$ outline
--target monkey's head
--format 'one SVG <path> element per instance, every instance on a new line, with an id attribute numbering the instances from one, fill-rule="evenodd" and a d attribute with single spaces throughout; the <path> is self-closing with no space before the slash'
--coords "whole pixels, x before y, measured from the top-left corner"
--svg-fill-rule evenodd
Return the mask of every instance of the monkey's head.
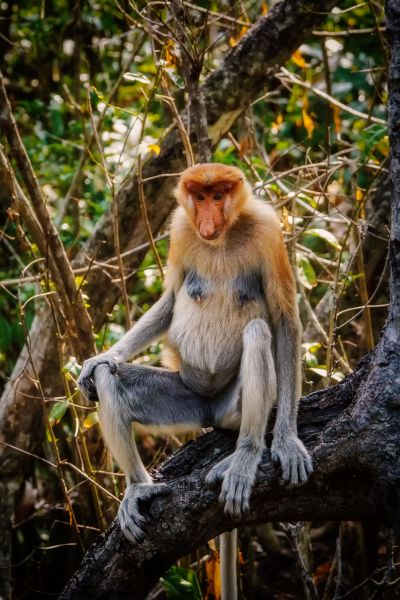
<path id="1" fill-rule="evenodd" d="M 189 168 L 182 173 L 176 189 L 176 197 L 178 202 L 186 211 L 190 222 L 201 238 L 210 242 L 221 239 L 229 227 L 235 222 L 251 193 L 250 187 L 240 169 L 218 163 L 202 163 Z"/>

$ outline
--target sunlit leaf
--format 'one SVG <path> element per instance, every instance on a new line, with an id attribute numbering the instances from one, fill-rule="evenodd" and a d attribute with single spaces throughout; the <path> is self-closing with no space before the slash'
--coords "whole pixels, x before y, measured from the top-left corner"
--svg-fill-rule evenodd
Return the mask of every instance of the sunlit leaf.
<path id="1" fill-rule="evenodd" d="M 89 413 L 86 417 L 84 421 L 84 429 L 88 429 L 97 424 L 98 422 L 98 415 L 97 410 L 93 412 Z"/>
<path id="2" fill-rule="evenodd" d="M 174 40 L 169 39 L 164 46 L 164 58 L 165 64 L 167 68 L 174 68 L 179 65 L 179 58 L 177 54 L 177 50 Z"/>
<path id="3" fill-rule="evenodd" d="M 134 73 L 128 72 L 123 74 L 123 78 L 128 81 L 135 81 L 141 83 L 145 85 L 149 85 L 152 83 L 150 79 L 146 76 L 141 73 Z"/>
<path id="4" fill-rule="evenodd" d="M 310 352 L 314 353 L 321 349 L 321 343 L 317 342 L 311 342 L 309 343 L 305 342 L 300 345 L 304 348 L 304 349 Z"/>
<path id="5" fill-rule="evenodd" d="M 300 255 L 299 259 L 297 263 L 299 276 L 301 282 L 306 289 L 312 289 L 317 283 L 317 277 L 315 271 L 308 258 Z"/>
<path id="6" fill-rule="evenodd" d="M 298 49 L 292 54 L 291 58 L 292 60 L 298 67 L 303 68 L 307 67 L 308 66 L 303 57 L 299 49 Z"/>
<path id="7" fill-rule="evenodd" d="M 198 580 L 195 572 L 191 569 L 181 567 L 174 565 L 167 571 L 161 579 L 167 598 L 173 600 L 202 600 L 202 596 Z"/>
<path id="8" fill-rule="evenodd" d="M 220 567 L 220 556 L 214 545 L 214 549 L 210 547 L 211 551 L 206 563 L 207 589 L 204 600 L 208 600 L 212 597 L 216 600 L 221 600 L 221 590 Z M 211 545 L 209 541 L 209 546 Z"/>
<path id="9" fill-rule="evenodd" d="M 150 144 L 148 147 L 147 146 L 148 150 L 156 155 L 159 155 L 161 150 L 159 145 L 155 144 Z"/>
<path id="10" fill-rule="evenodd" d="M 303 99 L 302 114 L 302 118 L 304 127 L 307 131 L 308 137 L 311 137 L 313 132 L 315 128 L 315 124 L 313 120 L 308 111 L 309 105 L 308 98 L 306 94 Z"/>

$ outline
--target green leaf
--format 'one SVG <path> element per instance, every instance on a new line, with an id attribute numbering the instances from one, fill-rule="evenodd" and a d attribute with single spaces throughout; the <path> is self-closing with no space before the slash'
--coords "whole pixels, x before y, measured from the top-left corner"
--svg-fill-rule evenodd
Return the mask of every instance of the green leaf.
<path id="1" fill-rule="evenodd" d="M 193 570 L 174 565 L 167 571 L 161 579 L 164 589 L 169 600 L 202 600 L 202 596 L 198 580 L 196 574 Z"/>
<path id="2" fill-rule="evenodd" d="M 342 248 L 341 247 L 336 237 L 330 232 L 324 229 L 319 229 L 315 228 L 317 229 L 309 229 L 304 233 L 307 235 L 319 238 L 323 240 L 330 245 L 338 249 Z"/>
<path id="3" fill-rule="evenodd" d="M 310 262 L 308 258 L 305 256 L 300 255 L 298 262 L 298 272 L 300 280 L 303 285 L 306 289 L 312 289 L 317 283 L 317 277 L 313 267 Z"/>
<path id="4" fill-rule="evenodd" d="M 49 414 L 50 418 L 54 423 L 58 423 L 62 418 L 65 414 L 68 408 L 68 402 L 66 401 L 59 401 L 61 402 L 56 402 L 52 407 Z"/>

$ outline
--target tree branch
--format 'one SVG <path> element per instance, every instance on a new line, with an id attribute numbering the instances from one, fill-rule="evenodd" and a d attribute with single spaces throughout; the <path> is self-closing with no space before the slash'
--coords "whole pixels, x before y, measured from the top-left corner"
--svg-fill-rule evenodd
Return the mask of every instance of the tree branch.
<path id="1" fill-rule="evenodd" d="M 161 466 L 155 474 L 156 481 L 170 485 L 171 495 L 167 498 L 158 498 L 144 508 L 147 519 L 146 538 L 142 544 L 134 546 L 125 539 L 116 520 L 109 529 L 87 553 L 81 566 L 60 596 L 60 600 L 70 600 L 80 597 L 90 599 L 144 598 L 161 574 L 175 561 L 222 532 L 240 526 L 263 522 L 306 520 L 336 520 L 393 521 L 392 499 L 400 469 L 399 431 L 395 422 L 400 394 L 400 382 L 388 387 L 400 367 L 399 346 L 384 341 L 362 361 L 356 371 L 337 386 L 313 394 L 302 400 L 299 416 L 299 433 L 314 457 L 315 473 L 303 487 L 289 488 L 281 483 L 278 469 L 272 465 L 268 450 L 259 470 L 249 512 L 243 519 L 235 520 L 225 515 L 217 502 L 218 492 L 209 490 L 204 482 L 208 469 L 234 450 L 235 436 L 225 432 L 215 431 L 187 444 Z M 384 387 L 388 393 L 383 397 Z"/>

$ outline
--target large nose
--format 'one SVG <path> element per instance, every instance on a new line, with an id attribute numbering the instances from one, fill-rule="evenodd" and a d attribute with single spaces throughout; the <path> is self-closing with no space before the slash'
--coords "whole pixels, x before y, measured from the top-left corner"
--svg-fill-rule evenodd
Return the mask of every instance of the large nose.
<path id="1" fill-rule="evenodd" d="M 208 218 L 203 218 L 203 219 L 200 224 L 199 230 L 200 236 L 207 240 L 212 239 L 216 235 L 216 230 L 213 221 L 214 220 L 210 217 L 206 217 Z"/>

